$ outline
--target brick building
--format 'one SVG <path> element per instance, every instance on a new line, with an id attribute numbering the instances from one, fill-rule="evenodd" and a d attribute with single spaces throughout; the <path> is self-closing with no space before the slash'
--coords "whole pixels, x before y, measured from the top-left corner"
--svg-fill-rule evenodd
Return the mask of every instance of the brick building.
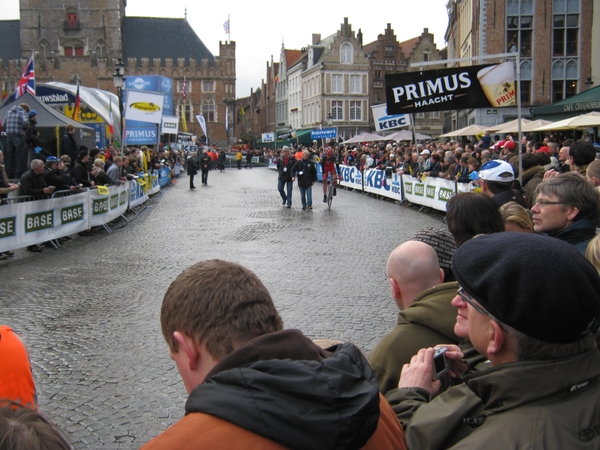
<path id="1" fill-rule="evenodd" d="M 452 0 L 448 4 L 449 24 L 446 37 L 448 42 L 449 58 L 461 58 L 482 55 L 490 55 L 517 51 L 520 41 L 520 69 L 521 83 L 519 88 L 522 105 L 522 117 L 530 117 L 529 108 L 533 106 L 546 105 L 587 90 L 593 85 L 592 60 L 593 17 L 598 14 L 593 8 L 593 0 Z M 517 118 L 517 108 L 499 108 L 495 109 L 461 110 L 451 113 L 450 128 L 455 129 L 474 123 L 482 125 L 493 125 Z M 472 63 L 460 63 L 467 66 Z"/>
<path id="2" fill-rule="evenodd" d="M 84 0 L 77 2 L 58 0 L 20 0 L 20 21 L 0 21 L 0 77 L 9 83 L 10 88 L 15 89 L 23 68 L 33 51 L 35 55 L 36 82 L 61 81 L 115 92 L 112 78 L 117 60 L 122 59 L 125 65 L 125 78 L 136 75 L 161 75 L 173 78 L 175 86 L 174 103 L 179 116 L 182 102 L 181 84 L 186 79 L 187 93 L 186 112 L 189 131 L 198 136 L 203 134 L 195 118 L 196 114 L 203 113 L 206 119 L 208 135 L 214 143 L 227 144 L 228 138 L 225 129 L 225 113 L 229 112 L 229 124 L 233 123 L 236 92 L 235 42 L 219 43 L 219 56 L 213 56 L 185 19 L 126 17 L 126 0 Z"/>
<path id="3" fill-rule="evenodd" d="M 418 68 L 411 68 L 411 63 L 425 61 L 433 61 L 445 59 L 445 50 L 438 50 L 433 36 L 426 27 L 421 35 L 399 43 L 389 22 L 383 34 L 378 35 L 377 40 L 364 46 L 364 51 L 368 55 L 370 64 L 370 77 L 372 81 L 370 89 L 370 99 L 371 105 L 378 105 L 386 102 L 384 78 L 386 74 L 390 74 L 408 71 L 418 70 Z M 415 132 L 436 136 L 442 133 L 443 118 L 439 112 L 414 114 Z M 373 123 L 372 114 L 369 110 L 370 123 Z M 427 69 L 442 68 L 433 66 Z"/>

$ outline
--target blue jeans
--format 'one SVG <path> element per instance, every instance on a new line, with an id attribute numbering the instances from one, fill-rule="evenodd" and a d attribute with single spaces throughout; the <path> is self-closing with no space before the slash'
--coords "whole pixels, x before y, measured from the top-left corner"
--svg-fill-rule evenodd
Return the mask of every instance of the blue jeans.
<path id="1" fill-rule="evenodd" d="M 287 206 L 292 204 L 292 197 L 293 183 L 292 181 L 288 181 L 278 180 L 278 190 L 281 196 L 282 200 L 287 202 Z M 287 196 L 284 189 L 284 185 L 286 187 L 287 191 Z"/>
<path id="2" fill-rule="evenodd" d="M 11 134 L 7 136 L 6 166 L 6 171 L 8 178 L 19 178 L 26 170 L 26 161 L 24 135 Z"/>
<path id="3" fill-rule="evenodd" d="M 305 206 L 312 206 L 312 186 L 306 187 L 299 187 L 301 195 L 302 205 Z"/>

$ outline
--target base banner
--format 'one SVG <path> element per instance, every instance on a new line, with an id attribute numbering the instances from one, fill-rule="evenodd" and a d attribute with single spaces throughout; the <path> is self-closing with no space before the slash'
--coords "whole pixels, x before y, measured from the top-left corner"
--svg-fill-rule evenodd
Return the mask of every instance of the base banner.
<path id="1" fill-rule="evenodd" d="M 456 182 L 440 178 L 432 177 L 428 177 L 422 180 L 408 176 L 402 176 L 405 198 L 410 202 L 446 212 L 446 202 L 456 193 Z"/>
<path id="2" fill-rule="evenodd" d="M 95 188 L 89 191 L 90 216 L 89 223 L 91 227 L 103 225 L 116 219 L 126 213 L 128 207 L 129 189 L 129 183 L 116 186 L 107 186 L 109 194 L 105 195 L 101 194 Z"/>
<path id="3" fill-rule="evenodd" d="M 79 194 L 43 200 L 7 204 L 0 206 L 0 252 L 13 250 L 48 241 L 80 232 L 89 229 L 89 210 L 88 191 Z"/>

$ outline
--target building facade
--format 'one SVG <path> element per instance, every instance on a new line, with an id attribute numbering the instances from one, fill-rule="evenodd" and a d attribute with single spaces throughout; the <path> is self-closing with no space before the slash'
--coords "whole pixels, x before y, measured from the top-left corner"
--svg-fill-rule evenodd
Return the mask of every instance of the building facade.
<path id="1" fill-rule="evenodd" d="M 8 82 L 12 90 L 17 84 L 24 66 L 33 52 L 35 56 L 36 82 L 58 81 L 92 87 L 115 92 L 113 77 L 116 63 L 121 59 L 125 65 L 125 78 L 140 75 L 161 75 L 173 78 L 175 85 L 174 103 L 179 116 L 184 106 L 189 131 L 201 138 L 203 133 L 195 118 L 196 114 L 204 114 L 207 124 L 207 132 L 212 142 L 226 146 L 229 137 L 225 129 L 225 116 L 229 113 L 229 124 L 233 124 L 236 91 L 235 42 L 219 43 L 219 56 L 212 55 L 185 19 L 171 19 L 126 17 L 126 0 L 84 0 L 77 2 L 58 0 L 20 0 L 20 21 L 0 21 L 0 36 L 19 45 L 0 49 L 0 76 Z M 186 85 L 186 98 L 184 102 L 182 90 L 184 80 Z"/>
<path id="2" fill-rule="evenodd" d="M 447 34 L 449 57 L 454 58 L 520 52 L 520 83 L 518 87 L 522 108 L 522 117 L 530 117 L 529 107 L 547 105 L 585 91 L 594 85 L 597 75 L 592 70 L 593 44 L 594 29 L 593 25 L 594 0 L 451 0 L 448 4 L 449 23 Z M 466 110 L 452 112 L 448 125 L 452 130 L 475 123 L 485 126 L 489 126 L 515 119 L 518 113 L 517 108 L 509 108 Z M 460 64 L 462 65 L 478 64 L 478 60 Z M 484 61 L 488 63 L 501 61 Z"/>

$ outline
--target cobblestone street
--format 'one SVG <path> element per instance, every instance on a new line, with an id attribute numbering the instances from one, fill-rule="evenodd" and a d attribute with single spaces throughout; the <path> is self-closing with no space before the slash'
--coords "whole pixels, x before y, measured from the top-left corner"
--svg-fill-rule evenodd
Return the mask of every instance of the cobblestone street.
<path id="1" fill-rule="evenodd" d="M 322 200 L 322 184 L 313 186 L 313 211 L 302 211 L 298 188 L 294 188 L 292 209 L 282 207 L 277 187 L 277 172 L 258 166 L 250 170 L 227 169 L 224 173 L 210 171 L 208 186 L 202 186 L 198 175 L 195 190 L 189 190 L 186 176 L 174 187 L 168 188 L 129 224 L 121 220 L 114 226 L 112 235 L 100 230 L 91 237 L 75 236 L 58 250 L 47 248 L 40 254 L 30 254 L 20 249 L 12 260 L 0 261 L 2 323 L 12 326 L 28 345 L 38 391 L 40 410 L 61 426 L 77 449 L 136 449 L 183 416 L 187 395 L 160 331 L 159 314 L 162 297 L 171 281 L 185 268 L 200 260 L 216 258 L 237 262 L 254 271 L 270 291 L 287 328 L 299 328 L 310 338 L 328 338 L 352 341 L 368 352 L 395 323 L 397 310 L 389 291 L 385 268 L 390 251 L 425 226 L 444 226 L 441 215 L 420 213 L 416 208 L 402 206 L 355 192 L 339 189 L 329 212 Z"/>

